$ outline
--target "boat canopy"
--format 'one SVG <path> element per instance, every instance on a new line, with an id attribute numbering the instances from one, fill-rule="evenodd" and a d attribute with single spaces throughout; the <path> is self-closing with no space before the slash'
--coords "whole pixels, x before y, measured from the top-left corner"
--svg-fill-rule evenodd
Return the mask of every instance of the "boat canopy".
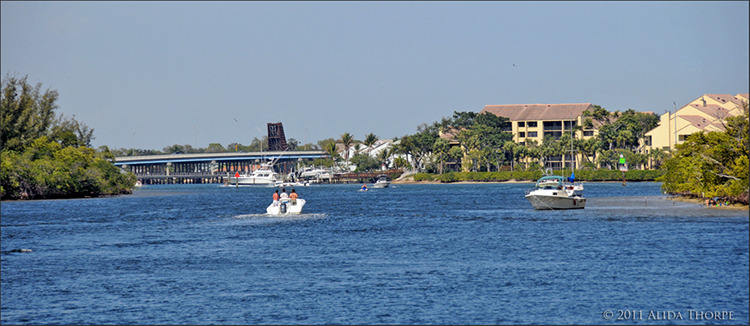
<path id="1" fill-rule="evenodd" d="M 553 186 L 555 187 L 559 185 L 562 186 L 562 183 L 564 179 L 565 181 L 565 177 L 561 176 L 549 175 L 551 176 L 544 176 L 537 181 L 536 186 L 539 187 Z"/>

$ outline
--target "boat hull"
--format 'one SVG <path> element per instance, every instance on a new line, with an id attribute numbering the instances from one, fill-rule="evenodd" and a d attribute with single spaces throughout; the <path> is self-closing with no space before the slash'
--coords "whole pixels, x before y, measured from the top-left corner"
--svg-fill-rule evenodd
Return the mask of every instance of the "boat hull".
<path id="1" fill-rule="evenodd" d="M 240 178 L 232 177 L 228 178 L 230 186 L 235 184 L 244 185 L 261 185 L 276 184 L 277 181 L 274 179 L 266 178 L 246 177 L 241 176 Z"/>
<path id="2" fill-rule="evenodd" d="M 286 201 L 285 199 L 281 201 L 276 204 L 273 203 L 267 207 L 267 214 L 274 215 L 299 214 L 301 214 L 304 206 L 306 202 L 304 199 L 297 199 L 295 204 L 290 200 Z"/>
<path id="3" fill-rule="evenodd" d="M 574 209 L 581 209 L 585 208 L 586 198 L 580 197 L 554 196 L 552 195 L 529 194 L 524 197 L 532 204 L 534 209 L 541 210 L 551 210 Z"/>
<path id="4" fill-rule="evenodd" d="M 388 182 L 377 182 L 371 187 L 376 188 L 385 188 L 389 187 L 390 183 Z"/>

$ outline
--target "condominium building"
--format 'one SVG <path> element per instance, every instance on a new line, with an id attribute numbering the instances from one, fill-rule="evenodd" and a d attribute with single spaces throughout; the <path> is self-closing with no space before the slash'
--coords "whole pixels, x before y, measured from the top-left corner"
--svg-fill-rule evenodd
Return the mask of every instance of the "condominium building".
<path id="1" fill-rule="evenodd" d="M 488 112 L 498 116 L 508 118 L 511 123 L 511 127 L 508 131 L 512 133 L 514 141 L 522 145 L 532 140 L 536 141 L 537 144 L 541 144 L 544 137 L 548 134 L 558 140 L 565 133 L 570 133 L 574 126 L 583 125 L 582 113 L 587 110 L 593 111 L 594 109 L 591 103 L 579 103 L 577 104 L 528 104 L 506 105 L 486 105 L 480 113 Z M 571 160 L 570 155 L 550 157 L 547 166 L 555 169 L 570 168 Z M 594 128 L 574 132 L 576 139 L 588 139 L 597 135 L 598 131 Z M 580 162 L 582 158 L 578 155 L 576 161 Z"/>
<path id="2" fill-rule="evenodd" d="M 645 145 L 649 152 L 655 149 L 670 151 L 674 150 L 674 146 L 685 141 L 686 137 L 696 132 L 725 131 L 726 118 L 742 114 L 742 104 L 748 102 L 748 93 L 741 93 L 734 96 L 727 94 L 704 94 L 673 112 L 668 111 L 661 115 L 659 126 L 646 133 Z"/>

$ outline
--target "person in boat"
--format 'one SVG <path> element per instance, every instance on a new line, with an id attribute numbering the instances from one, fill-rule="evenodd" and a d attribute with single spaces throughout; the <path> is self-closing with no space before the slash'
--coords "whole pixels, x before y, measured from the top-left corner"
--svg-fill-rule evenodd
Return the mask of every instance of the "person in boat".
<path id="1" fill-rule="evenodd" d="M 283 199 L 287 199 L 289 197 L 285 190 L 285 188 L 282 188 L 282 193 L 280 194 L 280 198 Z"/>
<path id="2" fill-rule="evenodd" d="M 278 190 L 278 188 L 273 195 L 273 204 L 274 206 L 278 206 L 279 195 Z"/>
<path id="3" fill-rule="evenodd" d="M 292 205 L 296 205 L 296 201 L 298 197 L 298 195 L 295 190 L 296 189 L 292 189 L 290 194 L 289 197 L 291 199 L 291 203 Z"/>
<path id="4" fill-rule="evenodd" d="M 366 183 L 365 185 L 364 183 L 361 189 L 361 190 L 366 191 L 367 189 Z"/>

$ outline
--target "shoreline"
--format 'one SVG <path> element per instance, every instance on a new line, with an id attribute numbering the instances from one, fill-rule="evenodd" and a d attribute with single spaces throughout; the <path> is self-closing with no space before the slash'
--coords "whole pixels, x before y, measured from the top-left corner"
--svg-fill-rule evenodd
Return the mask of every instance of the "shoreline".
<path id="1" fill-rule="evenodd" d="M 445 183 L 438 181 L 415 181 L 411 178 L 407 178 L 406 180 L 395 180 L 390 183 L 395 184 L 424 184 L 428 185 L 437 184 L 443 184 L 447 185 L 456 184 L 521 184 L 523 183 L 534 184 L 534 181 L 519 181 L 515 180 L 501 181 L 489 181 L 485 182 L 479 181 L 462 181 Z M 691 198 L 683 196 L 672 196 L 666 195 L 665 200 L 679 201 L 688 203 L 699 204 L 707 208 L 714 209 L 743 210 L 750 211 L 750 206 L 739 204 L 731 204 L 728 206 L 709 206 L 705 204 L 706 199 L 696 198 Z M 591 181 L 595 182 L 620 183 L 622 181 Z M 629 181 L 632 182 L 655 182 L 653 181 Z"/>

